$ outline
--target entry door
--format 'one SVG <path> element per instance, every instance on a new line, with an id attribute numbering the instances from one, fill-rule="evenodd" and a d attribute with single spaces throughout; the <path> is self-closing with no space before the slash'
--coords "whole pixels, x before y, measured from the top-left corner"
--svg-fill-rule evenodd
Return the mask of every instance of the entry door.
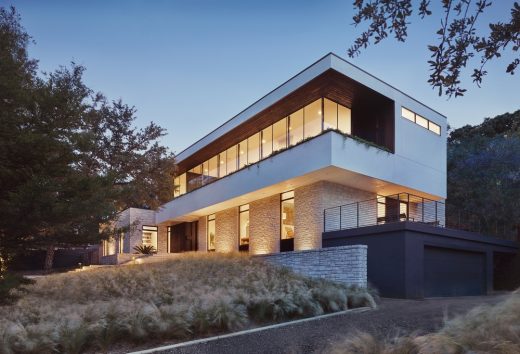
<path id="1" fill-rule="evenodd" d="M 477 295 L 482 295 L 486 293 L 485 260 L 485 253 L 463 251 L 452 249 L 433 247 L 425 247 L 424 252 L 424 297 L 460 296 Z"/>
<path id="2" fill-rule="evenodd" d="M 175 253 L 191 251 L 195 251 L 197 246 L 196 244 L 197 234 L 197 228 L 198 222 L 186 222 L 172 226 L 171 230 L 170 241 L 170 252 Z"/>

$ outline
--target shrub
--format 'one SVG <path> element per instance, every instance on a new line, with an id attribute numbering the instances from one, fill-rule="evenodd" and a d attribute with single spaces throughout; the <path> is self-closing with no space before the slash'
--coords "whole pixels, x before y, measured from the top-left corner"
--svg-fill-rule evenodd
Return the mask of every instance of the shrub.
<path id="1" fill-rule="evenodd" d="M 157 253 L 157 251 L 153 245 L 147 245 L 142 244 L 138 245 L 133 248 L 137 253 L 142 254 L 152 254 Z"/>
<path id="2" fill-rule="evenodd" d="M 184 339 L 257 325 L 261 323 L 278 321 L 348 309 L 350 296 L 359 297 L 363 290 L 320 279 L 312 279 L 243 255 L 203 254 L 183 254 L 174 259 L 156 263 L 137 265 L 129 265 L 52 275 L 40 279 L 34 284 L 27 287 L 27 292 L 13 305 L 0 307 L 0 353 L 78 353 L 86 350 L 106 352 L 116 344 Z M 359 306 L 373 303 L 368 301 L 355 301 Z"/>
<path id="3" fill-rule="evenodd" d="M 471 353 L 495 353 L 499 354 L 520 353 L 520 289 L 503 301 L 493 306 L 487 305 L 478 306 L 467 313 L 448 320 L 439 332 L 421 336 L 412 335 L 394 338 L 390 340 L 382 340 L 367 333 L 356 333 L 348 338 L 331 345 L 328 351 L 331 354 L 367 354 L 376 353 L 387 354 L 408 353 L 427 354 L 444 353 L 448 354 Z"/>
<path id="4" fill-rule="evenodd" d="M 0 305 L 8 304 L 16 300 L 19 295 L 17 294 L 16 290 L 22 290 L 23 286 L 28 285 L 33 283 L 33 281 L 20 275 L 5 272 L 0 277 Z"/>

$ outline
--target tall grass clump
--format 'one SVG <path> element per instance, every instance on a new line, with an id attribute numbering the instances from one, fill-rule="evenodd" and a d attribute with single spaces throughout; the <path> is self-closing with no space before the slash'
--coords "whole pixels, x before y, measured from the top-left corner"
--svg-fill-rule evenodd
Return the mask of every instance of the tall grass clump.
<path id="1" fill-rule="evenodd" d="M 394 338 L 390 340 L 382 340 L 368 333 L 357 333 L 343 340 L 333 344 L 328 350 L 328 354 L 397 354 L 402 353 L 425 354 L 434 354 L 438 353 L 455 354 L 486 353 L 507 354 L 520 353 L 520 288 L 502 302 L 494 305 L 482 305 L 474 308 L 464 315 L 460 315 L 446 322 L 441 330 L 436 333 L 420 336 L 412 335 Z"/>
<path id="2" fill-rule="evenodd" d="M 373 299 L 366 291 L 325 280 L 300 276 L 288 270 L 240 255 L 204 254 L 185 254 L 175 259 L 157 263 L 102 268 L 79 272 L 47 276 L 28 286 L 13 305 L 0 306 L 0 353 L 58 353 L 105 352 L 115 345 L 178 340 L 238 329 L 263 323 L 280 321 L 347 309 L 351 306 L 373 306 Z"/>

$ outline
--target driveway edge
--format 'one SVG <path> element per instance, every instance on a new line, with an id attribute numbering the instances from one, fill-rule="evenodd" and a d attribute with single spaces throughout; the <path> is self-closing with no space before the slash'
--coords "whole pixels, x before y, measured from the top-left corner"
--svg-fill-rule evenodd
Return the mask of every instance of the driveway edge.
<path id="1" fill-rule="evenodd" d="M 163 351 L 199 344 L 201 344 L 218 340 L 247 334 L 269 330 L 301 323 L 337 316 L 345 314 L 364 312 L 373 309 L 369 307 L 359 307 L 361 308 L 350 309 L 342 311 L 311 317 L 269 325 L 226 334 L 203 338 L 190 341 L 173 344 L 139 351 L 131 352 L 128 354 L 140 354 L 157 353 Z"/>

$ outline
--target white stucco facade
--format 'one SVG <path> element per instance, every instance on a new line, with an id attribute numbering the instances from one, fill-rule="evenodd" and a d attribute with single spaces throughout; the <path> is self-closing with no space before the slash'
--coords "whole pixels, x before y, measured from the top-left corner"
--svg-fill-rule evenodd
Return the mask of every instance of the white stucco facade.
<path id="1" fill-rule="evenodd" d="M 400 193 L 408 193 L 432 200 L 446 199 L 446 162 L 447 124 L 446 117 L 395 88 L 333 54 L 328 54 L 199 140 L 176 156 L 177 162 L 183 166 L 185 174 L 213 154 L 217 156 L 221 151 L 207 151 L 218 144 L 224 150 L 241 143 L 244 133 L 234 141 L 232 135 L 252 125 L 251 134 L 256 134 L 270 124 L 290 113 L 286 112 L 280 117 L 268 117 L 269 113 L 295 97 L 306 97 L 301 94 L 310 83 L 326 80 L 328 74 L 334 75 L 334 79 L 322 85 L 338 85 L 336 90 L 325 91 L 321 97 L 321 128 L 320 133 L 243 167 L 236 162 L 237 170 L 210 180 L 196 189 L 187 190 L 157 210 L 154 216 L 161 238 L 184 237 L 184 229 L 197 230 L 195 250 L 225 252 L 238 251 L 240 240 L 240 206 L 248 205 L 249 252 L 253 254 L 276 253 L 285 249 L 280 234 L 289 229 L 293 238 L 290 248 L 295 250 L 320 249 L 324 209 L 348 203 Z M 333 100 L 342 94 L 342 79 L 360 94 L 368 95 L 357 110 L 353 106 L 350 124 L 357 124 L 356 128 L 368 137 L 367 126 L 375 126 L 384 136 L 385 146 L 358 136 L 341 130 L 325 130 L 325 100 Z M 281 194 L 289 191 L 294 192 L 294 225 L 282 228 L 280 223 L 288 216 L 281 206 Z M 417 123 L 401 116 L 403 107 L 433 124 L 440 134 Z M 370 97 L 375 97 L 374 106 L 382 102 L 383 108 L 376 107 L 369 117 L 362 114 L 371 107 Z M 208 237 L 210 228 L 215 233 L 214 248 L 210 248 Z M 172 239 L 158 243 L 169 252 Z M 349 109 L 348 103 L 335 103 L 342 104 Z M 347 97 L 349 92 L 343 88 Z"/>

